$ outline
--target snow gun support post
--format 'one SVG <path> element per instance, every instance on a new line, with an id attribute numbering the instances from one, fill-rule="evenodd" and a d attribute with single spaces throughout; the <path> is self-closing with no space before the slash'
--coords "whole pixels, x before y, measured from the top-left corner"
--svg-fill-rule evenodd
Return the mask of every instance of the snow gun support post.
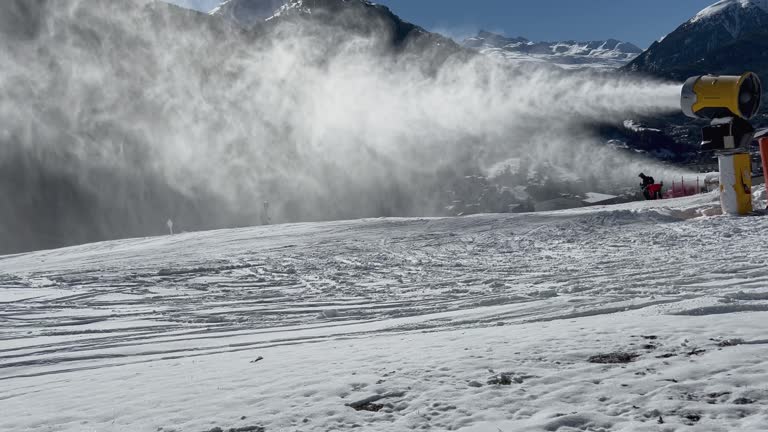
<path id="1" fill-rule="evenodd" d="M 710 75 L 690 77 L 684 84 L 681 97 L 681 108 L 688 117 L 712 120 L 710 125 L 703 127 L 701 149 L 705 151 L 714 151 L 719 155 L 721 203 L 724 214 L 745 215 L 753 211 L 751 189 L 752 185 L 751 162 L 748 148 L 755 135 L 755 130 L 748 120 L 754 117 L 760 107 L 762 91 L 761 82 L 756 74 L 748 72 L 740 76 L 730 76 Z"/>

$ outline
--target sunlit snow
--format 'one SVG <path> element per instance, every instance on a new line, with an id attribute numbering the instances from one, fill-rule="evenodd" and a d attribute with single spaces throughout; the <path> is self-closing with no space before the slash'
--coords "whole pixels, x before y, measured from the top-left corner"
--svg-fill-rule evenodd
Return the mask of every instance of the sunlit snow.
<path id="1" fill-rule="evenodd" d="M 432 430 L 490 431 L 655 430 L 758 431 L 768 422 L 768 343 L 768 274 L 765 247 L 766 217 L 719 217 L 716 193 L 683 199 L 546 213 L 437 219 L 383 219 L 261 227 L 117 241 L 0 258 L 0 413 L 0 431 L 119 431 L 294 431 L 360 430 L 371 431 Z"/>

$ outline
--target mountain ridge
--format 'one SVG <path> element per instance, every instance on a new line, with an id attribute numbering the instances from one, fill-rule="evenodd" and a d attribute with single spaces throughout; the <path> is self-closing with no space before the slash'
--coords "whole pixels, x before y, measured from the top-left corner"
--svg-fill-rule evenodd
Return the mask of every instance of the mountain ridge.
<path id="1" fill-rule="evenodd" d="M 655 42 L 644 52 L 623 68 L 627 71 L 646 74 L 681 81 L 690 76 L 710 73 L 725 74 L 740 74 L 746 70 L 750 70 L 764 76 L 768 74 L 768 0 L 723 0 L 704 9 L 659 41 Z"/>
<path id="2" fill-rule="evenodd" d="M 642 49 L 630 43 L 612 39 L 600 41 L 579 41 L 571 40 L 552 42 L 545 41 L 535 42 L 523 37 L 509 37 L 481 29 L 476 36 L 463 40 L 462 46 L 476 50 L 488 55 L 499 57 L 511 61 L 526 62 L 549 63 L 568 69 L 575 68 L 601 68 L 610 69 L 623 66 L 641 53 Z"/>
<path id="3" fill-rule="evenodd" d="M 286 0 L 252 0 L 248 1 L 236 0 L 226 0 L 221 2 L 218 6 L 209 12 L 210 15 L 224 17 L 244 27 L 249 27 L 266 20 L 274 15 L 280 8 L 286 4 Z"/>

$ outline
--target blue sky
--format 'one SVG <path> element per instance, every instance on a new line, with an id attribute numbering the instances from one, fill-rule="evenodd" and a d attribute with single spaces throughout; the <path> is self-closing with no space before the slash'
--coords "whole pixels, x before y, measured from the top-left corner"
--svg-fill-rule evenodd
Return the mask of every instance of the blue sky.
<path id="1" fill-rule="evenodd" d="M 631 42 L 643 48 L 668 33 L 716 0 L 378 0 L 377 2 L 388 6 L 401 17 L 431 30 L 440 32 L 455 38 L 462 38 L 475 33 L 481 28 L 513 36 L 523 36 L 533 40 L 599 40 L 613 38 Z M 220 0 L 170 0 L 176 3 L 209 10 L 216 6 Z"/>

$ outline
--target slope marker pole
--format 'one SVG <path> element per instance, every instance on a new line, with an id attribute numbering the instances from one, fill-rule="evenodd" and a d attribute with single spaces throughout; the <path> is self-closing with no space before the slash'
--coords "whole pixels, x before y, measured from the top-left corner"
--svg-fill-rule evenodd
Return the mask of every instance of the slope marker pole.
<path id="1" fill-rule="evenodd" d="M 762 162 L 763 172 L 764 185 L 768 188 L 768 178 L 767 180 L 768 172 L 768 137 L 759 139 L 759 144 Z"/>

